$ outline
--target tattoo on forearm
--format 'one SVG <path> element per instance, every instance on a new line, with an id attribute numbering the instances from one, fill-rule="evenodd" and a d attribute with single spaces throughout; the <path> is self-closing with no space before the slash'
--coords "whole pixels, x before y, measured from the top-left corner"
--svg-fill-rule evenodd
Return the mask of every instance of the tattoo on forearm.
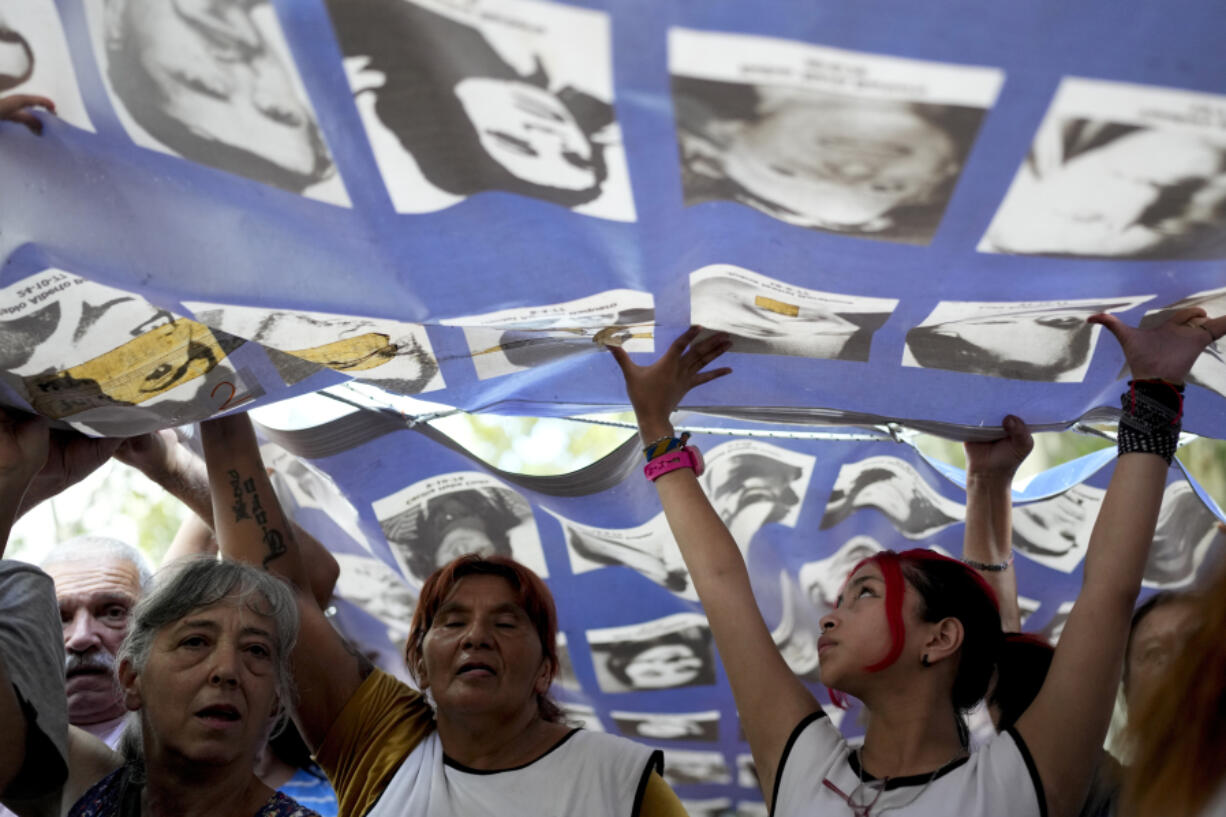
<path id="1" fill-rule="evenodd" d="M 283 537 L 279 530 L 264 528 L 263 540 L 267 548 L 268 553 L 263 560 L 263 567 L 267 569 L 271 561 L 286 553 L 287 547 Z"/>
<path id="2" fill-rule="evenodd" d="M 263 505 L 254 477 L 243 479 L 237 470 L 230 469 L 227 474 L 234 496 L 233 508 L 236 523 L 246 520 L 250 520 L 261 528 L 263 542 L 267 552 L 262 561 L 262 565 L 266 570 L 272 561 L 285 554 L 289 550 L 285 534 L 275 526 L 268 525 L 268 514 Z"/>
<path id="3" fill-rule="evenodd" d="M 250 518 L 244 498 L 241 483 L 240 475 L 236 470 L 230 469 L 227 474 L 233 493 L 234 500 L 232 506 L 235 516 L 235 523 Z"/>

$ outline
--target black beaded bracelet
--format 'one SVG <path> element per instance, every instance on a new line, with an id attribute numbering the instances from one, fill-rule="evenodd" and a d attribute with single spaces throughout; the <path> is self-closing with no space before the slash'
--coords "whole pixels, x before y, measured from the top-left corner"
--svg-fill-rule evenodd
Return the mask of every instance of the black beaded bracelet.
<path id="1" fill-rule="evenodd" d="M 1121 396 L 1122 413 L 1119 424 L 1117 441 L 1119 454 L 1139 452 L 1156 454 L 1170 464 L 1177 448 L 1181 429 L 1184 386 L 1160 380 L 1134 380 L 1129 383 L 1130 389 Z"/>

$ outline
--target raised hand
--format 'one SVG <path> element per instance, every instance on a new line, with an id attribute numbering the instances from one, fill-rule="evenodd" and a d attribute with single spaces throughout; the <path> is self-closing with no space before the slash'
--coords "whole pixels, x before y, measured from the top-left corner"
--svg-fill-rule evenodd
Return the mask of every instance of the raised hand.
<path id="1" fill-rule="evenodd" d="M 88 476 L 108 460 L 121 442 L 122 438 L 92 438 L 75 431 L 63 429 L 52 429 L 49 434 L 49 443 L 44 465 L 35 475 L 21 505 L 21 514 L 40 502 L 57 494 Z"/>
<path id="2" fill-rule="evenodd" d="M 1001 423 L 1006 435 L 994 441 L 974 442 L 965 442 L 964 447 L 966 454 L 968 474 L 999 475 L 1010 479 L 1033 449 L 1034 441 L 1026 424 L 1019 418 L 1013 415 L 1007 415 Z"/>
<path id="3" fill-rule="evenodd" d="M 179 457 L 180 445 L 174 430 L 162 429 L 157 431 L 129 438 L 123 441 L 113 453 L 116 459 L 149 475 L 173 474 L 181 465 Z"/>
<path id="4" fill-rule="evenodd" d="M 693 326 L 674 341 L 663 355 L 650 365 L 640 366 L 632 362 L 625 350 L 615 346 L 608 347 L 622 371 L 626 384 L 627 394 L 633 407 L 644 439 L 649 440 L 672 434 L 670 415 L 687 393 L 693 388 L 728 374 L 732 371 L 729 367 L 705 371 L 705 367 L 730 348 L 731 342 L 726 334 L 718 333 L 695 343 L 702 328 Z"/>
<path id="5" fill-rule="evenodd" d="M 26 94 L 15 94 L 0 98 L 0 119 L 16 122 L 24 125 L 36 134 L 41 134 L 43 125 L 40 119 L 28 109 L 35 107 L 42 107 L 54 114 L 55 110 L 54 102 L 48 98 L 41 96 Z"/>
<path id="6" fill-rule="evenodd" d="M 1200 308 L 1187 308 L 1174 313 L 1164 324 L 1148 329 L 1140 329 L 1128 326 L 1116 316 L 1104 313 L 1092 316 L 1087 320 L 1106 327 L 1119 341 L 1134 380 L 1161 379 L 1173 383 L 1182 383 L 1196 360 L 1207 345 L 1221 338 L 1226 332 L 1226 315 L 1208 319 L 1206 311 Z"/>
<path id="7" fill-rule="evenodd" d="M 0 483 L 10 496 L 24 492 L 34 477 L 47 461 L 49 446 L 48 422 L 43 418 L 12 409 L 0 408 Z"/>

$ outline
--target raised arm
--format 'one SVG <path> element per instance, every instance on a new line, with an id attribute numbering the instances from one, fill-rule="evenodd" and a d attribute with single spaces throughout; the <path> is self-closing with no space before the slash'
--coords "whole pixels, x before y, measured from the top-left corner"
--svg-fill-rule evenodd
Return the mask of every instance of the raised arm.
<path id="1" fill-rule="evenodd" d="M 21 817 L 60 817 L 86 787 L 118 765 L 118 758 L 104 745 L 90 747 L 88 741 L 78 743 L 70 733 L 64 687 L 64 654 L 57 606 L 51 577 L 29 564 L 7 560 L 0 563 L 0 737 L 0 799 Z M 28 507 L 33 484 L 53 463 L 57 453 L 44 419 L 0 408 L 0 556 L 21 507 Z"/>
<path id="2" fill-rule="evenodd" d="M 0 410 L 0 557 L 2 557 L 13 525 L 19 514 L 20 505 L 31 481 L 46 460 L 48 448 L 47 423 L 39 417 Z M 4 796 L 24 765 L 27 747 L 28 724 L 6 665 L 16 657 L 0 649 L 0 733 L 6 735 L 0 742 L 0 797 Z M 0 609 L 6 601 L 0 598 Z"/>
<path id="3" fill-rule="evenodd" d="M 819 703 L 791 671 L 778 651 L 753 596 L 749 576 L 739 548 L 703 492 L 692 469 L 681 468 L 660 476 L 655 482 L 665 514 L 706 612 L 755 762 L 761 787 L 769 807 L 779 760 L 789 736 L 803 718 L 819 709 Z M 654 365 L 637 367 L 620 347 L 609 347 L 625 375 L 628 394 L 645 444 L 674 434 L 669 416 L 690 389 L 731 372 L 726 368 L 703 372 L 703 368 L 730 347 L 726 335 L 716 335 L 694 344 L 700 330 L 695 326 L 678 338 Z"/>
<path id="4" fill-rule="evenodd" d="M 206 468 L 196 455 L 181 443 L 173 430 L 164 429 L 126 439 L 113 454 L 116 460 L 136 469 L 177 499 L 211 529 L 213 519 L 212 497 Z"/>
<path id="5" fill-rule="evenodd" d="M 1020 632 L 1020 612 L 1017 597 L 1017 583 L 1012 561 L 1012 482 L 1018 468 L 1033 448 L 1033 439 L 1025 423 L 1017 416 L 1007 415 L 1001 423 L 1007 436 L 989 442 L 968 442 L 964 444 L 967 462 L 967 506 L 962 559 L 981 574 L 996 592 L 1000 608 L 1002 628 L 1007 632 Z"/>
<path id="6" fill-rule="evenodd" d="M 212 528 L 214 520 L 211 491 L 205 464 L 178 439 L 172 430 L 164 430 L 127 439 L 115 452 L 115 458 L 138 470 L 184 504 L 194 514 L 182 524 L 165 557 L 165 561 L 218 552 L 218 544 Z M 339 565 L 330 552 L 316 539 L 290 519 L 289 524 L 300 550 L 307 581 L 316 602 L 321 608 L 327 606 L 339 575 Z"/>
<path id="7" fill-rule="evenodd" d="M 254 431 L 247 414 L 239 414 L 201 423 L 202 439 L 212 497 L 214 526 L 223 557 L 258 565 L 281 576 L 296 588 L 301 622 L 299 638 L 294 655 L 294 670 L 299 696 L 296 717 L 300 730 L 311 747 L 319 747 L 339 712 L 373 669 L 368 659 L 350 647 L 328 622 L 312 592 L 303 553 L 275 495 L 260 456 Z"/>
<path id="8" fill-rule="evenodd" d="M 1121 452 L 1090 538 L 1083 571 L 1083 585 L 1065 627 L 1044 685 L 1034 702 L 1016 724 L 1030 751 L 1044 786 L 1051 817 L 1076 816 L 1084 800 L 1101 751 L 1121 673 L 1129 625 L 1153 537 L 1169 463 L 1162 455 L 1129 449 L 1172 447 L 1178 426 L 1170 424 L 1175 410 L 1167 415 L 1144 402 L 1146 391 L 1176 408 L 1174 384 L 1182 383 L 1195 359 L 1212 339 L 1226 333 L 1226 316 L 1207 321 L 1201 308 L 1180 311 L 1162 326 L 1147 330 L 1132 329 L 1111 315 L 1096 315 L 1090 320 L 1103 325 L 1119 339 L 1135 381 L 1164 381 L 1138 387 L 1139 405 L 1127 399 L 1121 426 Z"/>

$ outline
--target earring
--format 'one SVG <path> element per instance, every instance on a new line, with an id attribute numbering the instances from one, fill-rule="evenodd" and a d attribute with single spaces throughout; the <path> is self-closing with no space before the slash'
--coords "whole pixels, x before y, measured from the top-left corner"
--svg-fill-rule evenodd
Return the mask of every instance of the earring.
<path id="1" fill-rule="evenodd" d="M 923 654 L 921 661 L 922 667 L 930 667 L 931 665 L 929 659 L 928 654 Z"/>

